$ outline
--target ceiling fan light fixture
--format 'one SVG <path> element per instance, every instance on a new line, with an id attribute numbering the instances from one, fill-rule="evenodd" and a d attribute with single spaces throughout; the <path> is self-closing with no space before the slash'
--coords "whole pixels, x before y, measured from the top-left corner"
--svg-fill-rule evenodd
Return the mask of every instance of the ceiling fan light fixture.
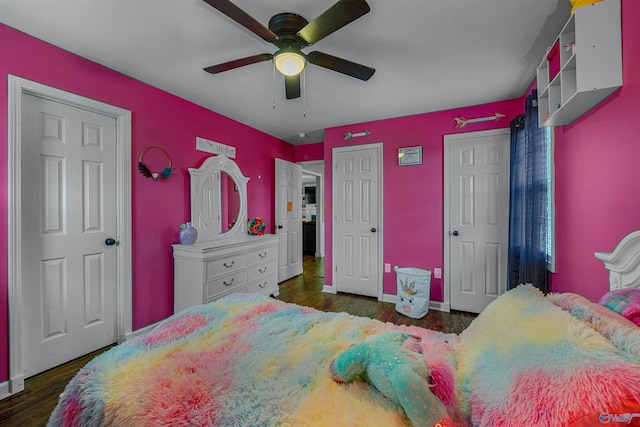
<path id="1" fill-rule="evenodd" d="M 294 76 L 300 74 L 306 65 L 306 58 L 298 51 L 294 49 L 281 49 L 273 56 L 274 63 L 279 72 L 286 76 Z"/>

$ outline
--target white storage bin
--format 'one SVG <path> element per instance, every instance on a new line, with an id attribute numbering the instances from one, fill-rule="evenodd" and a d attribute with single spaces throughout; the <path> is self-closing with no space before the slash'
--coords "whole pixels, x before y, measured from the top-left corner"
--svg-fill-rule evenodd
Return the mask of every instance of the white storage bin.
<path id="1" fill-rule="evenodd" d="M 427 314 L 430 297 L 430 293 L 431 271 L 414 267 L 406 267 L 400 268 L 397 266 L 393 269 L 396 271 L 397 281 L 396 311 L 406 316 L 414 318 L 420 318 Z"/>

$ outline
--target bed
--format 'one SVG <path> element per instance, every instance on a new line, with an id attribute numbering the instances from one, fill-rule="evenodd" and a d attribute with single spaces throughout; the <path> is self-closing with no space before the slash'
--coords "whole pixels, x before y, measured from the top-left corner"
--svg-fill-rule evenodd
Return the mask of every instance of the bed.
<path id="1" fill-rule="evenodd" d="M 529 285 L 521 285 L 496 299 L 460 334 L 447 334 L 417 327 L 399 326 L 343 313 L 327 313 L 258 295 L 232 294 L 205 305 L 188 308 L 162 322 L 152 332 L 118 345 L 89 362 L 68 384 L 50 418 L 49 426 L 408 426 L 609 426 L 640 425 L 640 328 L 615 312 L 575 294 L 543 294 Z M 623 282 L 625 289 L 639 288 L 640 230 L 626 237 L 613 252 L 595 254 L 618 280 L 612 280 L 612 292 Z"/>

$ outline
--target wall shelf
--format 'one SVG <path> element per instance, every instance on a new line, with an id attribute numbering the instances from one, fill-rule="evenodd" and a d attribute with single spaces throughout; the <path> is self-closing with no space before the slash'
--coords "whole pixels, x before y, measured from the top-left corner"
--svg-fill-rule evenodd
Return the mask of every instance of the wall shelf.
<path id="1" fill-rule="evenodd" d="M 546 53 L 536 72 L 538 92 L 539 127 L 566 125 L 572 122 L 603 100 L 622 85 L 621 17 L 620 12 L 620 0 L 605 0 L 594 4 L 576 9 L 547 53 L 557 45 L 558 53 L 549 61 Z"/>

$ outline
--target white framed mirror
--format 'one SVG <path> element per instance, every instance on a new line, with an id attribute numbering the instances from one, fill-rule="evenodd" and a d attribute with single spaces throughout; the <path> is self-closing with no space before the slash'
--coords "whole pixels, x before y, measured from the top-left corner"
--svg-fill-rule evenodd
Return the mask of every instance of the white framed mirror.
<path id="1" fill-rule="evenodd" d="M 213 240 L 225 239 L 247 234 L 247 183 L 250 179 L 244 176 L 235 162 L 224 155 L 207 158 L 199 168 L 189 168 L 190 177 L 191 215 L 191 221 L 198 232 L 197 243 Z"/>

